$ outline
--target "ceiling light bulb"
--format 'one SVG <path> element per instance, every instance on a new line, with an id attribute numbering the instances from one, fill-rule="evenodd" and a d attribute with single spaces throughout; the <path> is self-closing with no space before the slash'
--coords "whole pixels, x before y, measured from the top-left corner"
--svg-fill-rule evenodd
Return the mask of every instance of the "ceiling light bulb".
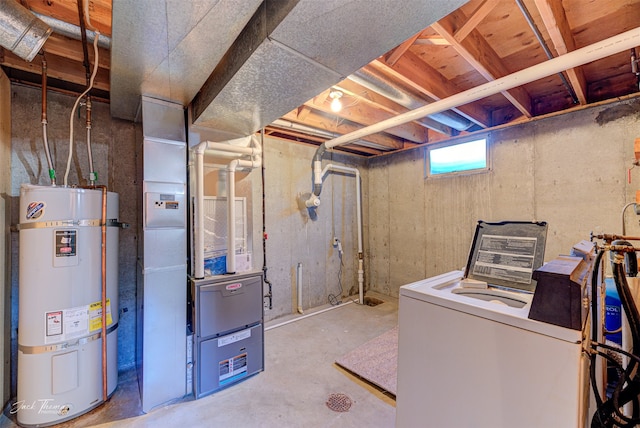
<path id="1" fill-rule="evenodd" d="M 334 112 L 339 112 L 342 108 L 342 104 L 340 100 L 338 98 L 334 98 L 331 103 L 331 110 Z"/>
<path id="2" fill-rule="evenodd" d="M 329 95 L 332 99 L 331 106 L 331 110 L 334 112 L 339 112 L 342 108 L 342 103 L 340 100 L 343 94 L 339 91 L 331 91 Z"/>

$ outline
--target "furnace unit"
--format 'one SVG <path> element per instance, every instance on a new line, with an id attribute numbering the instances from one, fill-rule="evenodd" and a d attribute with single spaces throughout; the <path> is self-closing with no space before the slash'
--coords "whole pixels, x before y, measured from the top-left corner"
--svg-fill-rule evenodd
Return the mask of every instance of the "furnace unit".
<path id="1" fill-rule="evenodd" d="M 263 370 L 264 366 L 263 333 L 263 310 L 262 275 L 260 271 L 246 274 L 213 276 L 200 280 L 190 280 L 192 326 L 194 330 L 193 371 L 195 397 L 199 398 L 243 380 Z"/>

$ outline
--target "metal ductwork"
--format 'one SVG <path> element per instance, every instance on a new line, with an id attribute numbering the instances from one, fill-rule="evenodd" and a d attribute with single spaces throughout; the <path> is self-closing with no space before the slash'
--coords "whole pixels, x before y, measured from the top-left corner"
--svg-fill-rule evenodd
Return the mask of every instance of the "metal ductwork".
<path id="1" fill-rule="evenodd" d="M 406 89 L 396 85 L 391 85 L 386 78 L 376 70 L 368 68 L 364 68 L 357 71 L 348 77 L 348 79 L 370 90 L 388 98 L 400 105 L 410 110 L 421 107 L 426 104 L 432 103 L 436 100 L 426 97 L 417 97 Z M 431 120 L 445 125 L 459 131 L 463 131 L 468 129 L 474 125 L 471 121 L 453 112 L 443 112 L 428 116 Z M 426 126 L 431 128 L 431 122 L 424 119 L 417 120 Z"/>
<path id="2" fill-rule="evenodd" d="M 271 123 L 270 126 L 277 129 L 298 131 L 302 133 L 328 139 L 334 139 L 338 134 L 322 129 L 306 125 L 296 123 L 282 119 L 277 119 Z M 351 144 L 383 151 L 391 151 L 390 147 L 379 144 L 373 142 L 360 139 L 351 142 Z"/>
<path id="3" fill-rule="evenodd" d="M 194 125 L 244 136 L 257 131 L 346 77 L 463 4 L 466 0 L 406 0 L 402 2 L 390 2 L 386 0 L 246 0 L 175 2 L 168 0 L 141 0 L 133 2 L 113 2 L 112 66 L 111 73 L 112 116 L 134 120 L 140 94 L 191 105 Z M 371 28 L 376 28 L 376 37 L 371 37 Z"/>
<path id="4" fill-rule="evenodd" d="M 281 1 L 266 0 L 258 9 L 248 24 L 192 102 L 194 124 L 246 135 L 255 132 L 348 76 L 463 4 L 462 0 L 408 0 L 401 2 L 391 2 L 384 0 L 355 0 L 347 2 L 336 0 L 319 1 L 315 0 Z M 376 28 L 376 37 L 371 37 L 371 28 Z"/>
<path id="5" fill-rule="evenodd" d="M 54 33 L 76 40 L 82 40 L 81 28 L 77 26 L 58 19 L 53 18 L 49 16 L 34 12 L 34 15 L 42 21 L 52 29 Z M 110 49 L 111 42 L 111 38 L 101 34 L 98 42 L 98 46 L 105 49 Z M 95 32 L 90 30 L 86 30 L 87 41 L 92 44 L 95 38 Z"/>
<path id="6" fill-rule="evenodd" d="M 0 3 L 0 45 L 1 45 L 23 59 L 30 62 L 40 50 L 52 32 L 51 28 L 35 16 L 28 10 L 17 2 L 12 0 L 5 0 Z"/>
<path id="7" fill-rule="evenodd" d="M 252 16 L 262 0 L 209 0 L 187 1 L 163 0 L 136 0 L 132 1 L 114 1 L 112 11 L 112 26 L 110 83 L 111 101 L 110 106 L 112 116 L 128 120 L 136 120 L 141 104 L 141 95 L 174 102 L 184 106 L 188 105 Z"/>

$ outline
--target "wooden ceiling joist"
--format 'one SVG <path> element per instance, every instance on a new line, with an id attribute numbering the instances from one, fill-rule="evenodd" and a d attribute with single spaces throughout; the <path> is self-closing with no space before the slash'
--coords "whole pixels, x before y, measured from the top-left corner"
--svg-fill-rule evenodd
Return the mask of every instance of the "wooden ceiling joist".
<path id="1" fill-rule="evenodd" d="M 391 65 L 395 64 L 395 63 L 411 46 L 417 40 L 421 33 L 419 33 L 404 42 L 392 51 L 386 57 L 386 62 Z"/>
<path id="2" fill-rule="evenodd" d="M 80 41 L 70 39 L 66 37 L 55 34 L 52 34 L 47 40 L 44 46 L 45 54 L 51 54 L 71 59 L 83 63 L 83 59 L 84 61 L 82 42 Z M 98 48 L 98 57 L 99 67 L 105 69 L 110 69 L 110 51 L 102 48 Z M 95 63 L 93 47 L 91 45 L 88 50 L 90 64 L 92 68 Z"/>
<path id="3" fill-rule="evenodd" d="M 349 79 L 346 79 L 333 87 L 340 90 L 348 96 L 359 99 L 359 102 L 369 103 L 374 107 L 385 111 L 395 116 L 409 111 L 409 109 L 398 104 L 388 98 L 368 89 Z M 453 131 L 451 127 L 445 125 L 431 120 L 423 120 L 414 122 L 420 125 L 428 128 L 436 132 L 449 136 L 453 135 Z"/>
<path id="4" fill-rule="evenodd" d="M 46 55 L 48 77 L 80 85 L 86 86 L 87 82 L 85 69 L 81 62 L 78 62 L 68 58 L 51 54 Z M 32 62 L 28 62 L 3 48 L 3 54 L 1 57 L 0 65 L 40 75 L 42 74 L 42 59 L 41 55 L 37 55 Z M 110 85 L 108 69 L 99 68 L 94 81 L 94 88 L 106 91 L 109 91 Z"/>
<path id="5" fill-rule="evenodd" d="M 533 0 L 540 14 L 555 49 L 560 56 L 576 49 L 574 38 L 568 24 L 562 3 L 552 0 Z M 581 105 L 587 104 L 587 84 L 582 67 L 578 67 L 566 70 L 568 79 Z"/>
<path id="6" fill-rule="evenodd" d="M 464 25 L 467 19 L 459 9 L 431 26 L 436 32 L 449 41 L 459 54 L 480 73 L 483 77 L 489 81 L 503 77 L 511 73 L 503 64 L 500 58 L 482 36 L 475 30 L 471 31 L 467 37 L 459 43 L 453 35 L 456 29 Z M 502 94 L 527 117 L 532 117 L 531 97 L 521 86 L 504 92 Z"/>
<path id="7" fill-rule="evenodd" d="M 485 0 L 474 12 L 469 18 L 453 35 L 454 39 L 458 42 L 460 42 L 469 35 L 470 32 L 474 30 L 481 21 L 493 10 L 500 0 Z"/>
<path id="8" fill-rule="evenodd" d="M 443 99 L 462 91 L 450 82 L 444 79 L 442 75 L 411 52 L 407 52 L 392 66 L 390 66 L 379 59 L 371 63 L 369 66 L 383 70 L 388 73 L 393 74 L 394 78 L 435 100 Z M 464 105 L 452 110 L 484 128 L 490 125 L 490 118 L 487 112 L 479 106 L 475 105 Z"/>
<path id="9" fill-rule="evenodd" d="M 344 107 L 338 112 L 331 111 L 331 103 L 329 95 L 330 90 L 326 90 L 318 96 L 304 104 L 312 108 L 364 126 L 372 125 L 394 116 L 378 109 L 375 109 L 364 103 L 358 104 L 356 100 L 350 100 L 344 96 L 341 100 Z M 411 122 L 406 124 L 389 128 L 385 132 L 410 141 L 421 143 L 428 141 L 427 129 L 417 124 Z"/>
<path id="10" fill-rule="evenodd" d="M 283 116 L 282 118 L 289 121 L 313 127 L 323 131 L 333 133 L 337 136 L 355 131 L 361 127 L 346 121 L 338 123 L 325 116 L 312 111 L 306 117 L 302 122 L 297 116 L 297 111 L 292 111 Z M 383 133 L 370 135 L 363 138 L 363 140 L 368 141 L 377 145 L 393 150 L 398 149 L 403 147 L 403 141 L 399 139 Z"/>

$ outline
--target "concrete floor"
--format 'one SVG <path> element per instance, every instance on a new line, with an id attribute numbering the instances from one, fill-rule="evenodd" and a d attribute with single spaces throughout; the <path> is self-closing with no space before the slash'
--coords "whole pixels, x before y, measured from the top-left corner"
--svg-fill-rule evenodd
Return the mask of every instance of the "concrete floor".
<path id="1" fill-rule="evenodd" d="M 327 308 L 323 307 L 308 311 L 304 315 L 281 318 L 265 325 L 265 370 L 238 384 L 198 400 L 188 397 L 155 409 L 147 414 L 141 414 L 135 371 L 120 374 L 118 389 L 107 403 L 87 414 L 57 426 L 67 428 L 90 427 L 185 427 L 189 426 L 244 427 L 395 427 L 395 399 L 391 394 L 384 392 L 337 366 L 334 362 L 337 358 L 396 326 L 398 304 L 395 298 L 367 293 L 385 302 L 372 307 L 349 303 L 312 316 L 307 315 Z M 332 393 L 344 393 L 354 402 L 348 412 L 334 412 L 327 407 L 326 401 Z M 5 414 L 0 421 L 0 428 L 17 426 L 11 416 Z"/>

